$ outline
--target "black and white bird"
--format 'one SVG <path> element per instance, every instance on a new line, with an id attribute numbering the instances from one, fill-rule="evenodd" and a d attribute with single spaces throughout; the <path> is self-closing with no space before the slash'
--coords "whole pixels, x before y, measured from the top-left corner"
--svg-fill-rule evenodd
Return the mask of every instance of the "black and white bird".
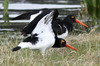
<path id="1" fill-rule="evenodd" d="M 12 51 L 16 51 L 23 48 L 35 49 L 39 49 L 43 56 L 44 54 L 46 49 L 52 47 L 54 45 L 56 38 L 55 40 L 55 36 L 56 36 L 54 32 L 53 31 L 51 22 L 52 23 L 53 22 L 54 12 L 55 14 L 56 10 L 48 10 L 44 13 L 47 13 L 43 16 L 45 17 L 40 18 L 34 29 L 31 33 L 31 36 L 29 36 L 26 38 L 20 43 L 19 44 L 18 46 L 12 49 Z M 41 11 L 37 14 L 41 13 L 39 14 L 45 14 L 43 13 L 45 12 Z M 34 18 L 37 19 L 39 18 Z"/>
<path id="2" fill-rule="evenodd" d="M 55 33 L 57 34 L 58 38 L 63 38 L 64 39 L 69 35 L 67 34 L 73 30 L 73 23 L 78 23 L 86 27 L 89 27 L 87 25 L 80 21 L 76 19 L 74 15 L 68 15 L 68 16 L 63 19 L 64 20 L 59 19 L 55 19 L 53 23 L 52 21 L 52 25 L 54 25 L 52 27 Z"/>
<path id="3" fill-rule="evenodd" d="M 39 49 L 41 51 L 42 55 L 44 55 L 44 53 L 48 46 L 45 45 L 44 42 L 46 42 L 46 40 L 45 41 L 38 41 L 38 37 L 35 37 L 35 36 L 37 36 L 37 35 L 34 35 L 34 37 L 29 36 L 23 40 L 23 42 L 21 42 L 19 45 L 14 48 L 13 49 L 12 51 L 16 51 L 22 49 L 22 48 Z M 66 41 L 63 39 L 55 37 L 55 42 L 54 42 L 54 45 L 52 45 L 52 48 L 62 48 L 62 47 L 68 47 L 74 50 L 77 51 L 78 49 L 76 49 L 76 48 L 66 43 Z M 35 45 L 36 43 L 37 45 Z M 49 46 L 50 48 L 51 46 Z M 48 43 L 48 42 L 47 42 Z M 43 44 L 42 43 L 43 43 Z"/>
<path id="4" fill-rule="evenodd" d="M 57 18 L 59 14 L 57 9 L 56 11 L 53 18 L 54 19 L 52 23 L 52 28 L 55 33 L 58 37 L 58 38 L 62 38 L 65 39 L 68 35 L 69 32 L 73 30 L 73 23 L 79 23 L 84 26 L 87 27 L 89 27 L 87 25 L 76 19 L 74 15 L 69 15 L 62 20 Z M 35 27 L 39 20 L 43 17 L 44 17 L 46 10 L 52 10 L 50 9 L 40 9 L 42 10 L 37 10 L 32 12 L 26 13 L 23 14 L 18 16 L 19 17 L 13 18 L 13 20 L 17 19 L 21 19 L 28 18 L 28 20 L 30 16 L 30 23 L 22 29 L 22 34 L 24 35 L 31 34 L 32 33 L 32 29 L 33 31 Z M 39 12 L 43 11 L 44 15 Z M 25 17 L 26 16 L 28 17 Z"/>

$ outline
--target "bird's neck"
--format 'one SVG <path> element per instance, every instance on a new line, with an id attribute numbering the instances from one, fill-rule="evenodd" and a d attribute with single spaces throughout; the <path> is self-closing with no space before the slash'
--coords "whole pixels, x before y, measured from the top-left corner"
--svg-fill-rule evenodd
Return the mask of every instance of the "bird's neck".
<path id="1" fill-rule="evenodd" d="M 61 21 L 64 23 L 67 28 L 69 32 L 73 30 L 73 25 L 70 21 L 66 20 Z"/>

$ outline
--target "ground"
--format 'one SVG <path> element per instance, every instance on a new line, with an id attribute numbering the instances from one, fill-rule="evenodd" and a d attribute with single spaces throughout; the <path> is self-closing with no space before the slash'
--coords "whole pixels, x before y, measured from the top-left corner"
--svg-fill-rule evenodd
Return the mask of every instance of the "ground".
<path id="1" fill-rule="evenodd" d="M 100 66 L 100 33 L 98 32 L 87 33 L 83 33 L 76 35 L 71 35 L 67 38 L 66 39 L 67 43 L 70 44 L 78 49 L 78 51 L 75 51 L 71 49 L 67 48 L 59 48 L 57 49 L 51 48 L 47 50 L 44 57 L 42 56 L 38 50 L 32 50 L 26 49 L 22 49 L 16 52 L 13 52 L 11 51 L 13 47 L 15 47 L 21 40 L 22 42 L 23 36 L 19 33 L 21 32 L 0 32 L 0 66 Z"/>

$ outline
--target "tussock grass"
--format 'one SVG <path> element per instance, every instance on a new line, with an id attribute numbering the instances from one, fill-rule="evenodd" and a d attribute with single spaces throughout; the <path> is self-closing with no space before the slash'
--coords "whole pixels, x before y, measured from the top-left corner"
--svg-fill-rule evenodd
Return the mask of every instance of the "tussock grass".
<path id="1" fill-rule="evenodd" d="M 34 50 L 24 49 L 21 50 L 16 52 L 12 52 L 11 49 L 17 45 L 18 45 L 18 44 L 21 40 L 22 42 L 23 36 L 19 35 L 21 34 L 17 32 L 18 33 L 12 32 L 13 33 L 6 32 L 4 33 L 0 33 L 0 66 L 100 66 L 100 34 L 99 32 L 95 33 L 96 32 L 92 33 L 87 33 L 76 35 L 72 35 L 70 36 L 66 39 L 67 43 L 68 43 L 75 47 L 79 49 L 78 51 L 75 51 L 68 48 L 51 48 L 47 50 L 45 55 L 43 58 L 42 56 L 38 50 Z"/>

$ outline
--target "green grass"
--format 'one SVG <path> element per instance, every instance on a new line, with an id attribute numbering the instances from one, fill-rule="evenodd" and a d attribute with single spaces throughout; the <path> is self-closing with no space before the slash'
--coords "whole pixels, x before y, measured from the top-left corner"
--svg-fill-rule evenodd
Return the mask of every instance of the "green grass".
<path id="1" fill-rule="evenodd" d="M 100 0 L 90 0 L 92 1 L 88 0 L 82 0 L 81 3 L 82 8 L 81 6 L 80 17 L 79 15 L 80 19 L 89 20 L 91 21 L 87 21 L 87 24 L 90 26 L 88 27 L 92 27 L 89 29 L 94 29 L 96 25 L 98 29 L 100 26 L 99 27 L 100 23 Z"/>
<path id="2" fill-rule="evenodd" d="M 21 40 L 22 42 L 23 36 L 21 36 L 19 32 L 15 33 L 16 32 L 0 32 L 0 66 L 100 66 L 100 34 L 99 32 L 85 33 L 77 35 L 72 35 L 70 36 L 66 39 L 67 43 L 68 43 L 77 48 L 78 48 L 78 51 L 75 51 L 68 48 L 61 48 L 57 49 L 51 48 L 47 50 L 44 57 L 42 57 L 42 56 L 38 50 L 32 50 L 26 49 L 22 49 L 16 52 L 12 52 L 11 49 L 17 45 L 18 45 L 18 44 Z"/>
<path id="3" fill-rule="evenodd" d="M 3 5 L 4 9 L 3 12 L 4 10 L 4 15 L 3 16 L 4 22 L 8 23 L 9 21 L 9 15 L 8 10 L 9 4 L 9 0 L 4 0 Z"/>

